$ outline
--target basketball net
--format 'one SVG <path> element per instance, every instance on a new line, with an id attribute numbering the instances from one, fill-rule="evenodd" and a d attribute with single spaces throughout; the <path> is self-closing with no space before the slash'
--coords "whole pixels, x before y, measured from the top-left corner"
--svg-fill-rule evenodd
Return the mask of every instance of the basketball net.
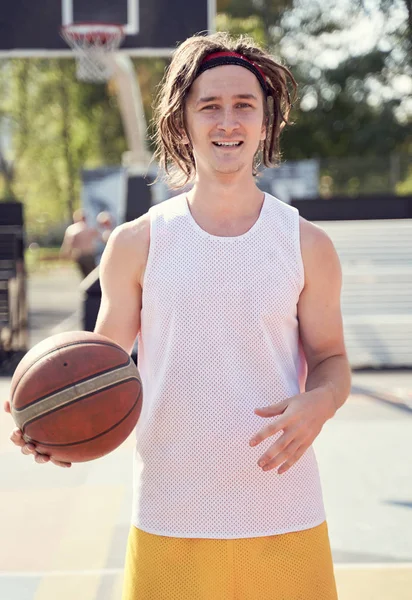
<path id="1" fill-rule="evenodd" d="M 112 69 L 106 56 L 118 49 L 125 36 L 124 28 L 119 25 L 111 24 L 89 23 L 79 23 L 62 27 L 61 32 L 62 36 L 75 53 L 77 65 L 76 75 L 78 80 L 97 83 L 106 82 L 112 75 Z"/>

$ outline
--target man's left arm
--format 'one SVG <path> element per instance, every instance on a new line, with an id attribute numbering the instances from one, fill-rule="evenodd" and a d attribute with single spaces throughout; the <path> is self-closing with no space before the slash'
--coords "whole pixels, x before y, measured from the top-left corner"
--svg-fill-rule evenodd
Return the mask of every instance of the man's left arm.
<path id="1" fill-rule="evenodd" d="M 341 305 L 342 276 L 340 262 L 332 242 L 323 230 L 301 218 L 301 244 L 305 275 L 305 284 L 298 303 L 298 314 L 300 335 L 308 367 L 308 374 L 306 382 L 306 391 L 317 390 L 321 391 L 327 404 L 329 397 L 332 401 L 332 416 L 345 402 L 351 390 L 351 372 L 345 349 Z"/>
<path id="2" fill-rule="evenodd" d="M 278 468 L 279 475 L 288 470 L 306 451 L 320 432 L 325 422 L 333 416 L 337 409 L 341 407 L 349 395 L 351 387 L 351 372 L 345 349 L 340 299 L 342 282 L 341 267 L 335 248 L 326 233 L 321 229 L 301 218 L 301 246 L 305 277 L 304 287 L 299 298 L 298 307 L 299 332 L 308 366 L 308 374 L 305 388 L 305 392 L 274 405 L 256 409 L 256 414 L 263 417 L 277 417 L 253 437 L 249 444 L 254 446 L 279 432 L 283 433 L 259 459 L 258 464 L 264 471 Z"/>

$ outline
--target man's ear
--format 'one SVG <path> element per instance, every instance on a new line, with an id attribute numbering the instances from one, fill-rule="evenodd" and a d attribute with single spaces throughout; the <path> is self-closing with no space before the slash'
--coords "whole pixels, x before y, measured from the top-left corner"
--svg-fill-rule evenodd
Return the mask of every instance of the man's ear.
<path id="1" fill-rule="evenodd" d="M 266 139 L 267 131 L 267 118 L 265 117 L 263 122 L 262 124 L 260 140 L 262 141 Z"/>
<path id="2" fill-rule="evenodd" d="M 185 124 L 180 120 L 179 121 L 176 125 L 178 130 L 179 139 L 180 143 L 185 145 L 189 143 L 189 141 L 190 141 L 186 132 Z"/>
<path id="3" fill-rule="evenodd" d="M 176 125 L 179 133 L 179 142 L 185 145 L 189 144 L 190 141 L 187 134 L 186 129 L 185 121 L 183 116 L 179 115 Z"/>
<path id="4" fill-rule="evenodd" d="M 182 129 L 180 139 L 182 144 L 189 144 L 189 139 L 185 131 L 183 130 Z"/>

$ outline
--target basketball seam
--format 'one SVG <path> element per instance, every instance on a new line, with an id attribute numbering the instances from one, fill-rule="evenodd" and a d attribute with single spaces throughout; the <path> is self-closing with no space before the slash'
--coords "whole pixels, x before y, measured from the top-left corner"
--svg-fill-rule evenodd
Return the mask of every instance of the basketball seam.
<path id="1" fill-rule="evenodd" d="M 76 384 L 64 389 L 50 394 L 35 404 L 23 409 L 18 413 L 12 408 L 12 415 L 20 429 L 24 430 L 26 424 L 38 417 L 45 416 L 57 407 L 61 409 L 80 399 L 85 398 L 94 393 L 112 388 L 124 381 L 132 379 L 137 380 L 141 384 L 140 377 L 132 360 L 128 364 L 113 371 L 92 377 L 81 383 Z"/>
<path id="2" fill-rule="evenodd" d="M 122 418 L 122 419 L 112 426 L 106 430 L 90 438 L 84 440 L 62 444 L 57 444 L 38 441 L 30 438 L 30 443 L 37 444 L 43 446 L 49 446 L 59 448 L 70 447 L 78 445 L 92 441 L 101 437 L 105 435 L 120 425 L 132 412 L 137 405 L 142 394 L 142 388 L 140 387 L 139 395 L 130 409 Z M 132 377 L 129 381 L 134 379 Z M 36 418 L 32 421 L 37 420 Z M 54 410 L 50 412 L 55 412 Z"/>
<path id="3" fill-rule="evenodd" d="M 24 374 L 20 379 L 14 391 L 13 396 L 11 401 L 13 408 L 14 412 L 20 412 L 31 406 L 32 406 L 48 397 L 52 393 L 57 393 L 65 390 L 73 386 L 73 383 L 67 385 L 56 390 L 52 392 L 49 392 L 41 397 L 37 398 L 24 406 L 19 408 L 15 407 L 13 403 L 13 398 L 15 395 L 18 385 L 26 374 L 28 373 L 31 367 L 24 373 Z M 124 367 L 128 365 L 132 361 L 131 357 L 127 355 L 128 359 L 127 361 L 109 369 L 102 370 L 94 373 L 76 381 L 76 384 L 80 384 L 88 380 L 92 377 L 103 375 Z M 48 355 L 46 354 L 40 358 L 43 358 Z M 34 366 L 35 362 L 34 364 L 30 366 Z"/>
<path id="4" fill-rule="evenodd" d="M 86 395 L 83 395 L 67 404 L 63 406 L 58 406 L 48 411 L 30 419 L 25 422 L 22 428 L 23 434 L 27 426 L 52 414 L 66 407 L 68 407 L 101 393 L 103 391 L 107 391 L 125 383 L 132 381 L 139 381 L 139 378 L 130 377 L 128 378 L 107 386 L 94 392 L 91 392 Z M 138 399 L 142 392 L 142 388 L 141 384 Z"/>
<path id="5" fill-rule="evenodd" d="M 30 370 L 36 364 L 45 357 L 61 349 L 82 344 L 89 344 L 106 346 L 115 348 L 122 351 L 128 356 L 129 356 L 124 349 L 120 346 L 113 343 L 102 341 L 95 341 L 91 340 L 87 341 L 83 340 L 84 341 L 79 341 L 67 342 L 60 346 L 49 350 L 38 357 L 24 372 L 20 377 L 16 383 L 12 397 L 15 395 L 18 386 L 23 378 Z"/>

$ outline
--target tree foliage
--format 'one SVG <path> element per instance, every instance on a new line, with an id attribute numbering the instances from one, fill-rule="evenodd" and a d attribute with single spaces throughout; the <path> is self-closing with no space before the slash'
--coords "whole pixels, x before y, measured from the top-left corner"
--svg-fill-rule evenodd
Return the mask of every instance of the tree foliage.
<path id="1" fill-rule="evenodd" d="M 382 68 L 385 58 L 385 53 L 375 51 L 365 56 L 351 58 L 343 62 L 335 69 L 329 69 L 322 72 L 316 71 L 312 78 L 308 72 L 303 73 L 297 67 L 297 76 L 300 83 L 300 102 L 294 114 L 296 124 L 286 130 L 283 139 L 286 158 L 365 156 L 387 156 L 395 152 L 407 152 L 412 142 L 412 123 L 400 123 L 396 117 L 396 110 L 401 100 L 392 98 L 383 103 L 371 104 L 370 81 L 382 78 Z"/>
<path id="2" fill-rule="evenodd" d="M 3 184 L 4 195 L 12 195 L 24 201 L 27 220 L 31 223 L 34 229 L 45 229 L 53 223 L 68 219 L 79 202 L 81 168 L 108 164 L 118 164 L 125 147 L 122 125 L 115 97 L 105 85 L 82 84 L 76 81 L 74 60 L 66 59 L 11 59 L 2 63 L 0 70 L 0 84 L 9 92 L 1 97 L 1 114 L 6 115 L 11 124 L 12 150 L 9 154 L 13 164 L 14 178 L 8 188 Z"/>

